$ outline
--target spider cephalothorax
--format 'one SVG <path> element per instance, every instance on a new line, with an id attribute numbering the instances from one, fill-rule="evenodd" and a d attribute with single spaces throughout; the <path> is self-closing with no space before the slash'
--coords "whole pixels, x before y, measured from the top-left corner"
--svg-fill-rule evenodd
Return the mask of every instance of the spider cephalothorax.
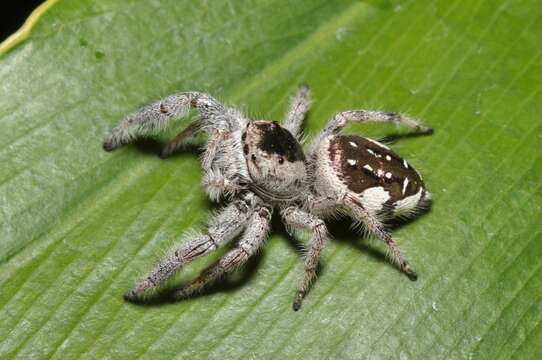
<path id="1" fill-rule="evenodd" d="M 185 298 L 201 290 L 209 283 L 244 264 L 262 245 L 267 237 L 273 210 L 277 209 L 288 228 L 309 229 L 312 234 L 305 260 L 305 270 L 294 301 L 294 310 L 298 310 L 315 276 L 320 254 L 325 244 L 326 236 L 325 218 L 340 213 L 349 215 L 369 233 L 384 241 L 388 245 L 392 260 L 414 281 L 418 276 L 403 256 L 385 226 L 386 222 L 395 218 L 414 216 L 430 205 L 431 198 L 419 173 L 405 160 L 379 142 L 358 136 L 339 134 L 347 122 L 390 122 L 403 124 L 422 134 L 429 134 L 433 132 L 415 120 L 397 113 L 360 110 L 347 111 L 336 114 L 308 147 L 306 155 L 298 140 L 304 116 L 310 103 L 308 87 L 302 86 L 293 99 L 284 125 L 269 121 L 251 121 L 238 110 L 224 106 L 206 93 L 186 92 L 170 96 L 129 115 L 121 121 L 104 143 L 104 149 L 110 151 L 135 139 L 153 134 L 187 114 L 190 107 L 198 109 L 201 117 L 190 125 L 165 147 L 162 156 L 168 156 L 178 149 L 188 139 L 201 132 L 206 133 L 208 137 L 202 159 L 204 189 L 214 201 L 226 196 L 233 201 L 212 218 L 204 232 L 193 233 L 131 290 L 124 296 L 131 301 L 141 300 L 148 291 L 162 284 L 186 264 L 230 241 L 239 238 L 235 247 L 193 281 L 173 293 L 175 299 Z"/>
<path id="2" fill-rule="evenodd" d="M 288 130 L 280 126 L 277 122 L 256 121 L 248 123 L 246 130 L 241 136 L 242 144 L 249 174 L 253 183 L 252 188 L 262 196 L 269 200 L 295 197 L 303 191 L 307 181 L 306 159 L 301 145 Z"/>

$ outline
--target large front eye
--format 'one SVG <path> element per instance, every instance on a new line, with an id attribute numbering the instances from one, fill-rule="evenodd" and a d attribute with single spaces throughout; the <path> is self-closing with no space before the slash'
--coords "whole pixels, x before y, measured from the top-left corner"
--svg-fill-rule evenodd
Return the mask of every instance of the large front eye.
<path id="1" fill-rule="evenodd" d="M 279 164 L 283 164 L 284 163 L 284 159 L 282 156 L 278 158 L 278 162 Z"/>
<path id="2" fill-rule="evenodd" d="M 252 161 L 256 161 L 256 157 L 253 153 L 251 157 Z"/>

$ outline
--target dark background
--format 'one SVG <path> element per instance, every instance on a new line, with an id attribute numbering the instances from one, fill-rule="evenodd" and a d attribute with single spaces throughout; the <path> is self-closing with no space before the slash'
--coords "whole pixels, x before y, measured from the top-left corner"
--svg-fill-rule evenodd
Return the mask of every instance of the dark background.
<path id="1" fill-rule="evenodd" d="M 19 29 L 30 14 L 44 0 L 27 0 L 17 1 L 11 0 L 13 1 L 0 1 L 0 42 L 4 40 Z"/>

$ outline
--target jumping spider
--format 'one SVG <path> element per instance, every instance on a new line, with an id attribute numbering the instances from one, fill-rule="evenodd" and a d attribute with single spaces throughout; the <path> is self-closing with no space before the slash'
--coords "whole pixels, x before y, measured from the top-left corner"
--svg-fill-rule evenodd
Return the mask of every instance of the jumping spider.
<path id="1" fill-rule="evenodd" d="M 419 173 L 402 158 L 380 142 L 354 135 L 341 135 L 341 129 L 349 122 L 378 122 L 403 124 L 422 134 L 431 134 L 432 130 L 413 119 L 397 113 L 361 110 L 354 110 L 337 113 L 304 152 L 299 140 L 303 119 L 310 106 L 309 88 L 303 85 L 292 99 L 286 119 L 282 125 L 274 121 L 252 121 L 235 108 L 224 106 L 208 94 L 199 92 L 184 92 L 169 96 L 126 116 L 103 143 L 104 150 L 110 151 L 140 138 L 155 134 L 188 113 L 190 108 L 196 108 L 201 116 L 174 138 L 164 149 L 162 155 L 167 156 L 175 152 L 188 139 L 199 133 L 209 135 L 202 158 L 204 189 L 211 199 L 216 201 L 224 197 L 231 199 L 230 203 L 211 219 L 205 232 L 193 234 L 169 255 L 160 261 L 150 273 L 124 296 L 129 301 L 140 301 L 148 291 L 161 285 L 177 271 L 190 262 L 212 251 L 239 236 L 236 246 L 194 280 L 172 294 L 175 299 L 183 299 L 201 290 L 209 283 L 241 266 L 262 247 L 268 235 L 272 211 L 277 208 L 287 228 L 308 229 L 312 235 L 305 259 L 304 274 L 293 302 L 293 309 L 298 310 L 315 276 L 321 252 L 326 242 L 326 226 L 323 219 L 339 214 L 345 214 L 361 225 L 364 230 L 387 244 L 391 258 L 411 280 L 417 280 L 417 274 L 404 257 L 385 226 L 390 219 L 412 217 L 430 205 L 431 199 Z"/>

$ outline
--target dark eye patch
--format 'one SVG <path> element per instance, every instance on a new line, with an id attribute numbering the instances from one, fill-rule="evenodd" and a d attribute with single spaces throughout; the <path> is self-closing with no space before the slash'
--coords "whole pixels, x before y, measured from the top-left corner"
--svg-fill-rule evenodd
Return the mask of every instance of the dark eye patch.
<path id="1" fill-rule="evenodd" d="M 301 161 L 305 161 L 305 156 L 299 143 L 289 131 L 274 123 L 265 123 L 258 125 L 260 132 L 260 140 L 257 145 L 259 149 L 269 154 L 277 154 L 284 158 L 290 162 Z"/>

